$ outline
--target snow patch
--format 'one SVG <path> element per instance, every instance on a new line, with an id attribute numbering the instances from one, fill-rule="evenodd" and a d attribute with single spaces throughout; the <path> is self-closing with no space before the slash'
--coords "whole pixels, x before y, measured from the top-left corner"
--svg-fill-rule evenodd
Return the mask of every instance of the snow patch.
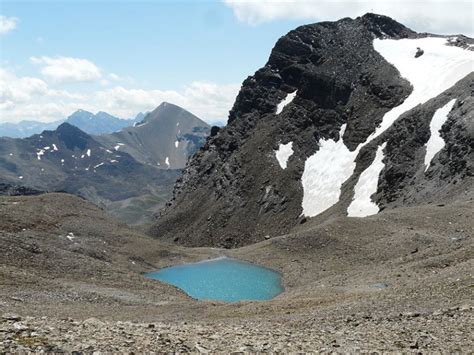
<path id="1" fill-rule="evenodd" d="M 116 143 L 116 145 L 114 147 L 115 150 L 118 151 L 120 147 L 121 146 L 125 145 L 122 143 Z"/>
<path id="2" fill-rule="evenodd" d="M 86 154 L 89 158 L 91 155 L 91 149 L 88 149 L 86 153 Z"/>
<path id="3" fill-rule="evenodd" d="M 76 238 L 72 232 L 70 232 L 66 235 L 66 239 L 67 237 L 71 242 Z"/>
<path id="4" fill-rule="evenodd" d="M 179 146 L 179 141 L 177 141 L 179 140 L 175 141 L 174 145 L 175 143 L 175 148 L 178 148 Z"/>
<path id="5" fill-rule="evenodd" d="M 383 151 L 385 149 L 386 143 L 385 143 L 378 147 L 375 158 L 369 167 L 362 172 L 354 189 L 354 198 L 347 210 L 349 217 L 363 217 L 379 213 L 379 206 L 371 200 L 371 196 L 377 191 L 379 176 L 385 165 L 383 161 L 384 156 Z"/>
<path id="6" fill-rule="evenodd" d="M 55 144 L 52 144 L 53 148 L 54 151 L 58 151 L 59 150 Z"/>
<path id="7" fill-rule="evenodd" d="M 103 165 L 104 165 L 103 161 L 102 163 L 98 163 L 100 164 L 94 166 L 93 168 L 95 169 Z"/>
<path id="8" fill-rule="evenodd" d="M 168 167 L 169 169 L 170 166 L 169 157 L 166 157 L 165 162 L 165 163 Z"/>
<path id="9" fill-rule="evenodd" d="M 385 114 L 381 124 L 372 135 L 367 138 L 366 144 L 381 134 L 395 122 L 402 114 L 440 94 L 451 87 L 457 82 L 473 71 L 474 53 L 470 51 L 466 51 L 461 48 L 447 45 L 447 38 L 439 38 L 430 37 L 415 39 L 375 39 L 373 43 L 374 49 L 382 55 L 386 60 L 397 68 L 401 76 L 409 81 L 413 87 L 413 91 L 402 104 L 394 108 Z M 424 51 L 424 55 L 414 59 L 414 53 L 419 46 Z"/>
<path id="10" fill-rule="evenodd" d="M 442 107 L 436 110 L 430 123 L 430 137 L 426 145 L 425 166 L 425 172 L 429 167 L 431 162 L 434 156 L 444 147 L 445 143 L 441 136 L 439 132 L 441 128 L 446 121 L 447 117 L 453 106 L 456 100 L 452 98 L 452 100 Z"/>
<path id="11" fill-rule="evenodd" d="M 43 156 L 45 151 L 43 149 L 39 149 L 36 154 L 37 155 L 37 159 L 40 160 L 41 160 L 41 156 Z"/>
<path id="12" fill-rule="evenodd" d="M 321 139 L 319 142 L 320 149 L 306 160 L 303 175 L 302 174 L 303 196 L 302 206 L 303 208 L 303 215 L 310 217 L 316 216 L 338 202 L 340 196 L 342 184 L 352 175 L 356 165 L 354 160 L 358 153 L 358 150 L 351 152 L 344 143 L 342 137 L 347 126 L 345 124 L 341 126 L 339 141 Z"/>
<path id="13" fill-rule="evenodd" d="M 112 159 L 111 161 L 110 159 L 110 163 L 116 163 L 119 161 L 117 160 Z"/>
<path id="14" fill-rule="evenodd" d="M 279 164 L 282 169 L 286 169 L 288 159 L 292 156 L 293 152 L 292 146 L 293 142 L 290 142 L 286 144 L 280 144 L 278 150 L 275 150 L 276 159 L 277 159 Z"/>
<path id="15" fill-rule="evenodd" d="M 294 93 L 287 94 L 285 98 L 277 105 L 276 114 L 280 114 L 287 105 L 291 103 L 296 96 L 297 92 L 297 91 L 292 92 Z"/>

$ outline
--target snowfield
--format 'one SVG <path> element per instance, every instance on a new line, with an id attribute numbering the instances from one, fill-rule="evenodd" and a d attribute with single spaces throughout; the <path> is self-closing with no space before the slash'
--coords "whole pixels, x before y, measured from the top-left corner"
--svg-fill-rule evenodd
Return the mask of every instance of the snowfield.
<path id="1" fill-rule="evenodd" d="M 425 172 L 429 167 L 431 162 L 434 156 L 444 147 L 445 143 L 441 136 L 439 132 L 441 128 L 446 121 L 447 117 L 453 106 L 456 100 L 454 98 L 445 105 L 437 110 L 433 116 L 432 120 L 430 124 L 430 137 L 426 145 L 425 166 Z"/>
<path id="2" fill-rule="evenodd" d="M 378 136 L 391 126 L 400 115 L 440 94 L 451 87 L 457 82 L 474 70 L 474 52 L 457 47 L 445 45 L 449 42 L 444 38 L 422 38 L 420 39 L 403 39 L 399 40 L 385 39 L 375 39 L 373 44 L 376 51 L 380 53 L 386 60 L 397 68 L 401 76 L 410 82 L 413 87 L 413 91 L 402 104 L 394 108 L 384 115 L 382 123 L 371 136 L 367 139 L 366 144 Z M 424 54 L 418 58 L 414 58 L 417 46 L 424 50 Z"/>
<path id="3" fill-rule="evenodd" d="M 412 92 L 401 105 L 394 108 L 385 114 L 381 124 L 354 152 L 350 152 L 343 142 L 342 137 L 345 126 L 341 129 L 340 139 L 336 142 L 332 140 L 320 140 L 320 149 L 306 160 L 302 177 L 303 193 L 302 207 L 304 216 L 312 217 L 321 213 L 338 202 L 343 183 L 352 176 L 355 166 L 354 160 L 362 148 L 389 128 L 402 114 L 442 93 L 474 70 L 474 52 L 457 47 L 445 45 L 449 41 L 445 38 L 398 39 L 375 39 L 373 43 L 375 50 L 381 54 L 387 61 L 395 66 L 402 77 L 409 81 L 413 88 Z M 383 145 L 377 151 L 376 157 L 370 166 L 361 175 L 355 189 L 354 199 L 348 209 L 349 216 L 367 216 L 378 212 L 380 208 L 369 198 L 377 189 L 379 175 L 383 167 Z M 431 129 L 433 142 L 427 144 L 427 153 L 425 161 L 428 165 L 432 158 L 443 146 L 436 139 L 439 129 L 444 122 L 446 116 L 452 107 L 454 101 L 436 112 Z M 421 57 L 414 58 L 417 46 L 425 52 Z M 286 104 L 288 97 L 279 105 Z"/>
<path id="4" fill-rule="evenodd" d="M 293 154 L 293 150 L 292 148 L 293 142 L 290 142 L 286 144 L 281 144 L 279 145 L 279 149 L 275 151 L 276 159 L 277 159 L 279 164 L 282 169 L 286 169 L 288 160 L 291 156 Z"/>
<path id="5" fill-rule="evenodd" d="M 318 151 L 307 159 L 305 163 L 304 171 L 302 176 L 303 194 L 302 206 L 304 215 L 311 217 L 319 214 L 338 202 L 340 196 L 342 184 L 352 175 L 356 165 L 354 160 L 357 155 L 358 151 L 350 152 L 342 140 L 346 125 L 342 125 L 340 132 L 340 137 L 338 141 L 321 139 L 319 142 L 320 147 Z"/>

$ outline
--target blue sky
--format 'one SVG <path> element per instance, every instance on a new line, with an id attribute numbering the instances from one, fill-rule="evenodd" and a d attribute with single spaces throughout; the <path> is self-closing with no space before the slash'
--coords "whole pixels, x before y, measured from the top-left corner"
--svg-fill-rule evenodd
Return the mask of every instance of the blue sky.
<path id="1" fill-rule="evenodd" d="M 391 15 L 416 29 L 441 33 L 472 32 L 472 2 L 461 1 L 455 6 L 453 2 L 429 0 L 407 2 L 401 7 L 398 2 L 381 0 L 364 2 L 323 0 L 318 1 L 300 0 L 277 1 L 273 0 L 155 1 L 64 0 L 42 1 L 0 0 L 0 122 L 30 119 L 50 121 L 62 118 L 80 108 L 94 111 L 103 110 L 122 117 L 130 117 L 141 111 L 151 110 L 165 100 L 182 106 L 208 121 L 225 120 L 243 80 L 264 65 L 276 40 L 298 25 L 325 20 L 334 20 L 343 16 L 355 17 L 371 10 Z"/>
<path id="2" fill-rule="evenodd" d="M 282 21 L 264 24 L 257 27 L 240 22 L 234 17 L 231 9 L 219 1 L 155 2 L 94 2 L 90 1 L 74 2 L 38 2 L 8 1 L 3 4 L 2 12 L 19 19 L 18 29 L 2 39 L 2 59 L 20 66 L 20 74 L 35 74 L 35 69 L 29 62 L 30 56 L 64 56 L 88 59 L 106 70 L 122 76 L 131 76 L 144 87 L 153 88 L 158 85 L 168 89 L 177 89 L 193 80 L 203 80 L 224 83 L 238 82 L 264 64 L 276 39 L 297 25 L 298 21 Z"/>
<path id="3" fill-rule="evenodd" d="M 233 86 L 227 96 L 219 98 L 229 106 L 235 97 L 240 83 L 265 63 L 276 40 L 302 22 L 297 20 L 291 20 L 266 23 L 256 26 L 239 21 L 234 15 L 231 8 L 220 1 L 191 1 L 181 2 L 159 1 L 149 2 L 71 1 L 32 2 L 20 1 L 3 1 L 1 11 L 2 15 L 18 19 L 16 28 L 1 37 L 1 55 L 2 67 L 14 73 L 17 78 L 28 77 L 37 77 L 55 89 L 84 94 L 94 91 L 104 91 L 117 85 L 125 89 L 155 90 L 184 92 L 193 82 L 212 84 L 218 90 L 221 85 Z M 32 57 L 65 57 L 85 59 L 93 63 L 101 72 L 101 80 L 80 80 L 50 81 L 39 73 L 42 64 L 32 62 Z M 32 117 L 36 110 L 32 109 L 20 115 L 22 119 L 54 120 L 75 107 L 68 103 L 52 114 L 46 113 L 39 117 Z M 137 105 L 131 105 L 131 110 L 114 110 L 109 107 L 97 108 L 128 116 L 142 110 L 151 109 L 154 104 Z M 226 110 L 214 110 L 207 119 L 214 120 L 226 120 Z M 206 115 L 206 108 L 187 107 L 201 116 Z M 123 79 L 113 82 L 106 77 L 113 73 Z M 20 117 L 6 116 L 0 120 L 18 121 Z"/>

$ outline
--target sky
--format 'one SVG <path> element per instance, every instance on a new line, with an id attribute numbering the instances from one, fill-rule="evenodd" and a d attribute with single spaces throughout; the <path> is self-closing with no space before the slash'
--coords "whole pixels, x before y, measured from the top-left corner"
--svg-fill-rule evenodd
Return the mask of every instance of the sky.
<path id="1" fill-rule="evenodd" d="M 151 110 L 165 100 L 181 106 L 209 122 L 225 121 L 243 80 L 264 65 L 276 40 L 295 27 L 308 23 L 358 16 L 370 11 L 389 15 L 416 30 L 446 34 L 462 33 L 473 36 L 473 5 L 471 1 L 384 1 L 295 0 L 291 1 L 265 0 L 153 1 L 89 0 L 56 0 L 44 1 L 0 0 L 0 122 L 18 122 L 22 120 L 37 120 L 47 122 L 65 118 L 77 109 L 85 109 L 93 112 L 104 111 L 123 118 L 130 118 L 138 113 Z"/>

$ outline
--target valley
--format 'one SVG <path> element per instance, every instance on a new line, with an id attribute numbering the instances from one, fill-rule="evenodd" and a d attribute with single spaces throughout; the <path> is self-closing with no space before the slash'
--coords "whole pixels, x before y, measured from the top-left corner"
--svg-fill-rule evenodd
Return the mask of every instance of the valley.
<path id="1" fill-rule="evenodd" d="M 342 348 L 354 351 L 374 349 L 396 351 L 416 349 L 466 351 L 471 347 L 470 332 L 464 326 L 472 321 L 472 229 L 473 204 L 395 209 L 365 219 L 344 217 L 319 225 L 308 222 L 292 233 L 238 249 L 187 248 L 161 242 L 130 229 L 84 200 L 65 194 L 45 194 L 31 197 L 0 197 L 0 210 L 2 214 L 0 238 L 4 247 L 1 268 L 0 312 L 4 317 L 0 324 L 4 336 L 2 348 L 17 351 L 29 348 L 25 344 L 52 351 L 124 351 L 131 346 L 140 351 L 199 351 L 200 347 L 224 351 L 307 351 L 316 348 L 332 351 Z M 144 277 L 142 273 L 173 265 L 219 257 L 223 255 L 256 263 L 283 273 L 284 292 L 271 301 L 230 303 L 194 300 L 174 287 Z M 14 321 L 4 318 L 14 310 L 22 319 Z"/>

